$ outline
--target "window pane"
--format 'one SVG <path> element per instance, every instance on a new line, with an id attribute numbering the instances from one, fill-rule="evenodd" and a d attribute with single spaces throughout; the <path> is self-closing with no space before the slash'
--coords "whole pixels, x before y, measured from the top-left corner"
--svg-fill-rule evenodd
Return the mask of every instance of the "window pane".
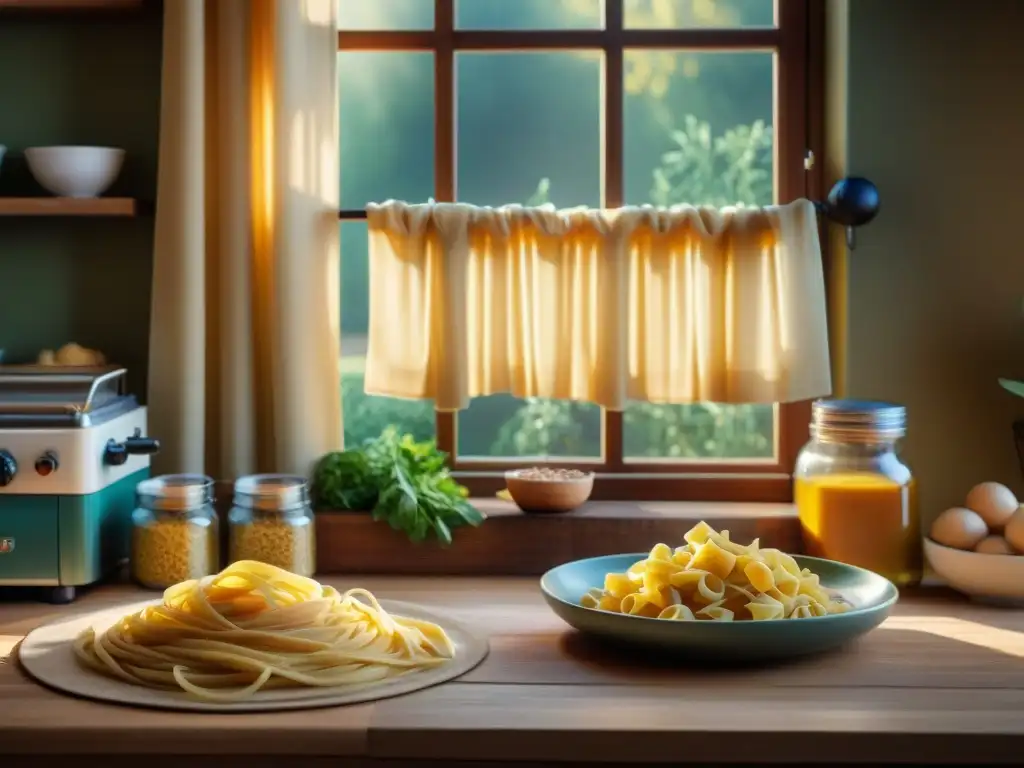
<path id="1" fill-rule="evenodd" d="M 481 205 L 552 202 L 560 206 L 600 205 L 600 57 L 595 53 L 544 52 L 536 53 L 460 54 L 457 59 L 458 97 L 458 199 Z M 601 453 L 601 413 L 598 406 L 546 400 L 524 401 L 503 394 L 478 398 L 458 418 L 458 455 L 476 457 L 599 457 Z"/>
<path id="2" fill-rule="evenodd" d="M 712 459 L 771 459 L 774 455 L 774 405 L 720 405 L 711 403 L 687 405 L 660 405 L 633 402 L 627 404 L 623 419 L 623 456 L 630 461 L 654 461 L 665 460 L 696 461 Z"/>
<path id="3" fill-rule="evenodd" d="M 625 198 L 629 204 L 761 205 L 773 203 L 773 56 L 769 53 L 709 53 L 631 50 L 626 53 L 624 149 Z M 774 408 L 768 405 L 730 406 L 710 404 L 674 406 L 629 403 L 624 413 L 624 456 L 631 459 L 770 458 L 774 451 Z"/>
<path id="4" fill-rule="evenodd" d="M 628 203 L 733 205 L 738 203 L 763 205 L 773 203 L 773 54 L 756 52 L 729 53 L 629 50 L 625 55 L 624 140 L 625 199 Z"/>
<path id="5" fill-rule="evenodd" d="M 435 415 L 432 401 L 415 401 L 386 397 L 364 395 L 364 368 L 367 345 L 369 310 L 368 234 L 366 222 L 359 221 L 340 223 L 341 255 L 341 300 L 342 396 L 345 446 L 351 447 L 357 446 L 368 439 L 377 437 L 387 426 L 394 424 L 403 432 L 411 433 L 419 440 L 432 439 L 435 433 Z"/>
<path id="6" fill-rule="evenodd" d="M 405 31 L 434 29 L 434 0 L 337 0 L 338 29 L 348 30 Z"/>
<path id="7" fill-rule="evenodd" d="M 768 27 L 775 26 L 775 0 L 624 0 L 624 24 L 627 28 L 654 29 Z"/>
<path id="8" fill-rule="evenodd" d="M 604 27 L 602 0 L 457 0 L 456 11 L 456 26 L 465 29 L 490 30 L 599 29 Z"/>
<path id="9" fill-rule="evenodd" d="M 457 415 L 457 451 L 460 458 L 524 460 L 543 460 L 547 458 L 601 458 L 602 412 L 596 405 L 540 398 L 523 400 L 505 394 L 475 398 L 468 409 Z"/>
<path id="10" fill-rule="evenodd" d="M 456 56 L 458 162 L 457 190 L 459 200 L 478 205 L 496 205 L 531 202 L 551 202 L 559 206 L 600 205 L 601 111 L 600 83 L 601 61 L 599 52 L 502 53 L 461 53 Z"/>
<path id="11" fill-rule="evenodd" d="M 433 54 L 425 52 L 340 52 L 339 62 L 341 208 L 346 209 L 362 209 L 369 202 L 399 199 L 411 202 L 424 202 L 434 194 L 434 93 Z"/>

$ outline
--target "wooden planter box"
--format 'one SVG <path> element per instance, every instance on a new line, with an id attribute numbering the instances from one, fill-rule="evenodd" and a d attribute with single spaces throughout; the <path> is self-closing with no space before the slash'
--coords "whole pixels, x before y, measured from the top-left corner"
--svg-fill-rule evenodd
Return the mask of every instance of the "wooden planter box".
<path id="1" fill-rule="evenodd" d="M 515 505 L 495 499 L 477 499 L 472 502 L 489 517 L 479 528 L 463 527 L 453 531 L 454 545 L 444 549 L 434 539 L 414 544 L 404 534 L 372 520 L 368 512 L 322 510 L 317 513 L 317 571 L 322 574 L 345 573 L 411 575 L 539 575 L 557 565 L 576 559 L 618 553 L 647 551 L 657 542 L 679 545 L 686 530 L 703 519 L 720 530 L 728 529 L 736 541 L 746 542 L 759 537 L 762 544 L 791 552 L 800 552 L 800 531 L 792 504 L 590 502 L 571 513 L 547 515 L 522 513 Z"/>

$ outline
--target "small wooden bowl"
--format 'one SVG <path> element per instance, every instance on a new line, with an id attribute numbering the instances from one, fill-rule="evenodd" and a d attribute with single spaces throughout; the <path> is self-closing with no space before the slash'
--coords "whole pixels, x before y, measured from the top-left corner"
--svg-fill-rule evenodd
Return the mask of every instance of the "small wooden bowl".
<path id="1" fill-rule="evenodd" d="M 572 511 L 587 501 L 592 493 L 595 475 L 591 472 L 580 478 L 548 479 L 531 478 L 523 475 L 531 470 L 510 470 L 505 473 L 506 486 L 513 500 L 520 509 L 529 513 L 555 513 Z"/>

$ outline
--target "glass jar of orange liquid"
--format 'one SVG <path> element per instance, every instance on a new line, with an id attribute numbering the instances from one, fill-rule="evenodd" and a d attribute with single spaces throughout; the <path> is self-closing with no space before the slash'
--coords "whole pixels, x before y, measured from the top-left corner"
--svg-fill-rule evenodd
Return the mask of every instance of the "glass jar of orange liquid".
<path id="1" fill-rule="evenodd" d="M 905 407 L 874 401 L 824 400 L 813 403 L 810 441 L 798 455 L 794 472 L 794 496 L 802 528 L 806 554 L 839 561 L 878 572 L 900 587 L 920 582 L 922 574 L 922 549 L 916 483 L 911 471 L 899 456 L 897 447 L 907 428 Z"/>

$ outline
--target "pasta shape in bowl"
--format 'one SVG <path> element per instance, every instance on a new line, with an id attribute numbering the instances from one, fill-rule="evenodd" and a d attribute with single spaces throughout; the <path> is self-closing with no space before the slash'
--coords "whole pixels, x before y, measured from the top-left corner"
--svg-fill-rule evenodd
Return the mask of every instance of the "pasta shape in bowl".
<path id="1" fill-rule="evenodd" d="M 694 655 L 750 660 L 792 657 L 824 651 L 844 644 L 882 623 L 899 597 L 895 586 L 877 574 L 837 562 L 787 554 L 776 549 L 760 547 L 757 539 L 747 546 L 731 540 L 728 531 L 717 532 L 703 521 L 686 533 L 681 547 L 656 544 L 649 553 L 604 556 L 568 563 L 550 571 L 540 580 L 544 597 L 555 612 L 576 629 L 608 639 Z"/>

